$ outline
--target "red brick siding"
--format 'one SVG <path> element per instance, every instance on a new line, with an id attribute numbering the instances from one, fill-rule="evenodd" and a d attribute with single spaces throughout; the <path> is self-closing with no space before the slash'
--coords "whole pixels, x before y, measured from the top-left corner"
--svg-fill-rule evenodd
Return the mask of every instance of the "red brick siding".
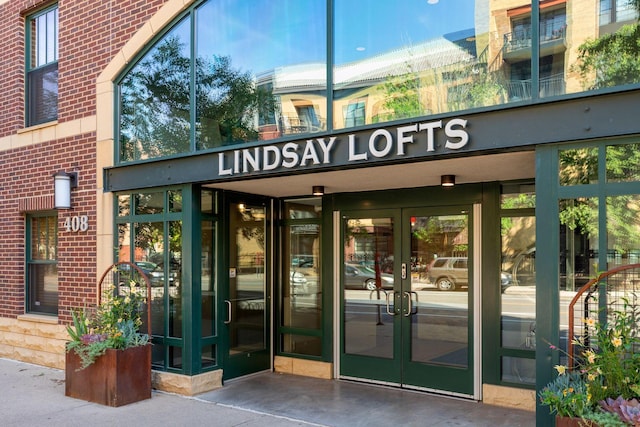
<path id="1" fill-rule="evenodd" d="M 77 170 L 79 174 L 79 187 L 72 190 L 72 209 L 58 211 L 58 267 L 59 315 L 62 321 L 69 320 L 69 308 L 93 303 L 95 295 L 96 269 L 96 248 L 95 147 L 95 133 L 35 145 L 25 148 L 0 152 L 0 181 L 2 185 L 0 189 L 0 232 L 3 237 L 0 241 L 0 251 L 3 255 L 3 273 L 0 277 L 0 316 L 13 317 L 24 313 L 25 290 L 25 224 L 26 214 L 19 211 L 19 201 L 28 198 L 51 195 L 53 191 L 53 173 L 58 170 Z M 76 215 L 88 215 L 90 228 L 84 232 L 68 232 L 63 228 L 64 219 Z"/>
<path id="2" fill-rule="evenodd" d="M 96 137 L 94 132 L 0 152 L 0 253 L 4 262 L 0 279 L 0 317 L 15 317 L 24 313 L 25 297 L 25 213 L 20 211 L 20 207 L 29 206 L 25 199 L 40 198 L 36 205 L 47 202 L 53 193 L 53 172 L 60 170 L 79 170 L 79 188 L 72 190 L 72 210 L 58 212 L 58 261 L 59 321 L 66 324 L 70 319 L 70 309 L 94 304 L 96 279 L 102 272 L 96 272 Z M 163 4 L 165 0 L 59 0 L 59 100 L 58 123 L 96 115 L 95 81 L 97 77 L 114 56 L 133 35 Z M 14 135 L 24 127 L 24 93 L 25 15 L 53 3 L 49 1 L 29 0 L 12 0 L 0 6 L 0 118 L 0 138 Z M 66 232 L 63 227 L 64 219 L 74 215 L 88 215 L 90 228 L 84 232 Z"/>
<path id="3" fill-rule="evenodd" d="M 64 122 L 95 114 L 95 80 L 113 57 L 132 36 L 166 1 L 160 0 L 59 0 L 59 100 L 58 122 Z M 53 3 L 49 1 L 13 0 L 0 5 L 0 89 L 0 106 L 0 137 L 9 136 L 25 125 L 24 109 L 25 35 L 25 17 L 31 12 Z"/>

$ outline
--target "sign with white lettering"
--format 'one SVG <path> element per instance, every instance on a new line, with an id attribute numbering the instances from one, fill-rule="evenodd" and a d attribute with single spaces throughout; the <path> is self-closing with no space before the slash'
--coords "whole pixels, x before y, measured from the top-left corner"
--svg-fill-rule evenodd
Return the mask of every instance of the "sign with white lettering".
<path id="1" fill-rule="evenodd" d="M 445 139 L 443 147 L 446 152 L 460 150 L 469 143 L 469 135 L 466 130 L 467 120 L 456 118 L 445 123 L 441 120 L 401 126 L 391 130 L 387 128 L 376 129 L 369 134 L 349 134 L 341 137 L 332 136 L 309 139 L 304 142 L 291 142 L 232 150 L 218 153 L 218 177 L 229 177 L 255 173 L 289 169 L 301 169 L 313 166 L 345 164 L 344 155 L 339 155 L 340 147 L 347 145 L 346 164 L 363 163 L 381 159 L 389 160 L 409 157 L 409 151 L 428 153 L 436 152 L 436 134 L 442 132 Z"/>

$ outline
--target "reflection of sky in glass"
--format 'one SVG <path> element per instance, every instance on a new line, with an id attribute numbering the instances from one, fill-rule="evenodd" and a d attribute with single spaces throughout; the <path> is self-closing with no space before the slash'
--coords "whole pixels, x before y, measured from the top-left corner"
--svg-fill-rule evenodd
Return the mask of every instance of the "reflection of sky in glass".
<path id="1" fill-rule="evenodd" d="M 368 2 L 360 2 L 352 0 L 335 0 L 336 27 L 335 46 L 336 64 L 359 60 L 402 47 L 423 42 L 451 33 L 474 28 L 474 20 L 475 0 L 403 0 Z"/>
<path id="2" fill-rule="evenodd" d="M 199 56 L 230 56 L 232 60 L 232 67 L 257 74 L 280 66 L 313 62 L 325 63 L 326 59 L 326 5 L 324 0 L 259 0 L 248 2 L 239 2 L 231 0 L 216 0 L 207 3 L 198 9 L 197 22 L 198 33 L 197 50 Z"/>

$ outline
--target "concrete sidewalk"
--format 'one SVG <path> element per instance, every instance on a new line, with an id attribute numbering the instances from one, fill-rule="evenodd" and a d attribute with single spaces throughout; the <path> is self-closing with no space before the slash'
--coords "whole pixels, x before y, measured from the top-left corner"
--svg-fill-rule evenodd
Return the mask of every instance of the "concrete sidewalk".
<path id="1" fill-rule="evenodd" d="M 0 426 L 7 427 L 40 426 L 170 426 L 262 427 L 315 426 L 346 427 L 434 426 L 483 427 L 535 427 L 535 416 L 533 412 L 495 406 L 459 399 L 345 381 L 325 380 L 274 373 L 263 373 L 228 382 L 221 388 L 191 398 L 162 392 L 154 391 L 151 399 L 115 408 L 100 405 L 64 396 L 64 371 L 0 358 Z"/>
<path id="2" fill-rule="evenodd" d="M 40 426 L 183 426 L 213 426 L 228 427 L 241 425 L 245 427 L 271 426 L 282 427 L 315 425 L 303 421 L 293 420 L 283 417 L 177 395 L 154 391 L 151 399 L 116 408 L 109 407 L 71 398 L 65 396 L 64 381 L 64 371 L 44 367 L 0 358 L 0 426 L 7 427 Z"/>

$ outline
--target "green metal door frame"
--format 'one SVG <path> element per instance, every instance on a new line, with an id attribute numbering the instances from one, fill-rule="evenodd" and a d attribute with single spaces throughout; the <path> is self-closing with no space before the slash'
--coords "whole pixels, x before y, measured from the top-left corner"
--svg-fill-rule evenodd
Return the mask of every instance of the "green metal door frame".
<path id="1" fill-rule="evenodd" d="M 369 355 L 348 354 L 345 349 L 346 332 L 343 317 L 346 310 L 345 292 L 339 287 L 339 353 L 340 376 L 344 378 L 354 378 L 406 387 L 441 391 L 458 395 L 478 397 L 478 380 L 476 373 L 480 364 L 475 362 L 478 355 L 475 343 L 479 328 L 475 319 L 474 267 L 471 262 L 466 312 L 467 320 L 467 364 L 466 368 L 430 364 L 412 361 L 412 336 L 413 320 L 409 312 L 411 293 L 410 259 L 411 255 L 410 217 L 420 215 L 447 215 L 464 213 L 468 214 L 469 258 L 474 259 L 475 248 L 473 236 L 475 227 L 479 227 L 474 218 L 479 214 L 479 208 L 475 211 L 472 205 L 442 207 L 351 210 L 341 212 L 340 233 L 340 260 L 345 259 L 343 241 L 346 234 L 345 220 L 363 218 L 389 218 L 393 226 L 393 241 L 394 255 L 393 268 L 394 284 L 393 295 L 387 303 L 386 311 L 390 314 L 389 306 L 395 315 L 383 317 L 387 322 L 392 321 L 393 337 L 391 341 L 393 348 L 391 357 L 373 357 Z M 340 261 L 340 278 L 344 277 L 344 263 Z M 377 304 L 378 311 L 384 305 Z M 383 322 L 379 320 L 379 325 L 383 326 Z M 374 303 L 367 308 L 372 309 Z"/>
<path id="2" fill-rule="evenodd" d="M 261 196 L 224 192 L 222 199 L 222 205 L 223 215 L 221 231 L 217 239 L 220 245 L 221 266 L 218 274 L 219 284 L 218 288 L 219 296 L 217 303 L 217 323 L 220 336 L 220 348 L 219 352 L 223 371 L 223 380 L 234 378 L 245 375 L 270 369 L 272 364 L 272 297 L 272 261 L 273 229 L 272 206 L 271 199 Z M 226 302 L 230 297 L 230 277 L 231 255 L 229 248 L 230 242 L 230 208 L 233 203 L 244 203 L 248 205 L 260 205 L 264 207 L 266 216 L 265 221 L 264 252 L 264 276 L 266 281 L 264 299 L 264 338 L 265 348 L 258 351 L 248 351 L 239 355 L 230 355 L 231 343 L 230 332 L 225 323 L 228 315 L 228 307 Z"/>

